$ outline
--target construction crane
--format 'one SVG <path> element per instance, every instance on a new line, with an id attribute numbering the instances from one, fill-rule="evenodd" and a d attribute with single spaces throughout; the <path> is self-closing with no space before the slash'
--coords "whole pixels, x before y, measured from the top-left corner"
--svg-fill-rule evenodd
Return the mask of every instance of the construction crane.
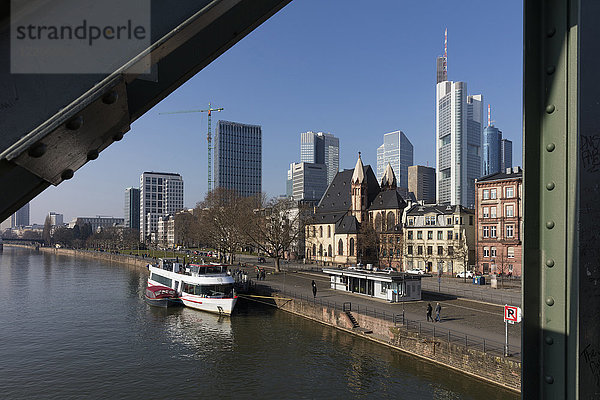
<path id="1" fill-rule="evenodd" d="M 204 112 L 208 112 L 208 130 L 207 134 L 208 154 L 208 192 L 211 192 L 212 188 L 212 145 L 211 122 L 211 116 L 212 112 L 219 112 L 224 110 L 224 108 L 212 108 L 210 101 L 207 109 L 203 110 L 191 110 L 181 111 L 165 112 L 159 113 L 160 115 L 167 114 L 176 114 Z"/>

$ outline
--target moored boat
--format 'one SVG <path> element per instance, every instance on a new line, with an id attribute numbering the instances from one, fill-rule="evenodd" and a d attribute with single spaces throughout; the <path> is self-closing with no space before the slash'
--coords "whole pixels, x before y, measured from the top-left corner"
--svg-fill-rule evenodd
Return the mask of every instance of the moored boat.
<path id="1" fill-rule="evenodd" d="M 157 307 L 165 307 L 182 306 L 183 304 L 176 291 L 168 287 L 160 285 L 147 286 L 144 296 L 145 300 L 149 305 Z"/>
<path id="2" fill-rule="evenodd" d="M 160 258 L 157 266 L 149 265 L 150 275 L 148 279 L 148 287 L 162 285 L 172 289 L 176 292 L 185 306 L 206 311 L 230 316 L 238 299 L 234 292 L 234 279 L 227 272 L 227 266 L 220 264 L 190 264 L 185 266 L 173 258 Z"/>

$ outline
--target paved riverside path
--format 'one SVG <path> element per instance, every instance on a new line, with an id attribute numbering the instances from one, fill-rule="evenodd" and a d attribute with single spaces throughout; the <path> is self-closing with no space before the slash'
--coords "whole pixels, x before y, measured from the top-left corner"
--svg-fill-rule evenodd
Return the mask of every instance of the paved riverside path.
<path id="1" fill-rule="evenodd" d="M 474 338 L 481 338 L 501 344 L 505 342 L 505 325 L 503 319 L 503 306 L 465 299 L 443 296 L 430 292 L 423 292 L 423 300 L 400 303 L 392 303 L 362 295 L 331 289 L 329 276 L 317 271 L 286 270 L 277 274 L 272 273 L 272 268 L 267 264 L 261 264 L 268 271 L 265 281 L 258 281 L 257 285 L 265 285 L 283 292 L 291 296 L 298 297 L 312 298 L 312 279 L 317 283 L 317 299 L 340 305 L 345 302 L 352 302 L 352 310 L 368 308 L 370 310 L 376 309 L 380 312 L 385 311 L 387 315 L 402 314 L 403 308 L 407 319 L 414 321 L 421 322 L 422 326 L 431 330 L 434 326 L 450 330 Z M 520 358 L 520 352 L 521 324 L 509 325 L 509 346 L 510 352 L 516 358 Z M 442 307 L 442 323 L 432 323 L 426 321 L 426 311 L 427 303 L 431 303 L 433 308 L 439 300 Z M 254 281 L 257 276 L 249 269 L 249 275 Z"/>

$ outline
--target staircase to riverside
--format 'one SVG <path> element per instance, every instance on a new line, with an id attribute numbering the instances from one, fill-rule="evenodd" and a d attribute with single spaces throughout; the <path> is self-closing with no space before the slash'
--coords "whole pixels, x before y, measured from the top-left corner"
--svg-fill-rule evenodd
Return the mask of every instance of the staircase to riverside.
<path id="1" fill-rule="evenodd" d="M 343 310 L 352 324 L 352 328 L 353 330 L 361 332 L 363 334 L 368 334 L 372 333 L 372 330 L 369 330 L 365 328 L 360 327 L 359 323 L 358 322 L 351 312 L 351 303 L 346 301 L 343 305 Z"/>

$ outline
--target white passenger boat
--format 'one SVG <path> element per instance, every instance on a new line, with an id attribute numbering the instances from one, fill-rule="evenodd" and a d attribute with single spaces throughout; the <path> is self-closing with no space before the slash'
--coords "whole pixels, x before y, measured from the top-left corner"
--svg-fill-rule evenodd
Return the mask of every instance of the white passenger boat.
<path id="1" fill-rule="evenodd" d="M 205 311 L 227 315 L 231 314 L 238 299 L 234 292 L 234 279 L 227 272 L 227 266 L 219 264 L 190 264 L 185 267 L 174 258 L 160 258 L 157 266 L 148 265 L 150 273 L 148 280 L 148 286 L 162 285 L 169 287 L 176 291 L 185 306 Z"/>

